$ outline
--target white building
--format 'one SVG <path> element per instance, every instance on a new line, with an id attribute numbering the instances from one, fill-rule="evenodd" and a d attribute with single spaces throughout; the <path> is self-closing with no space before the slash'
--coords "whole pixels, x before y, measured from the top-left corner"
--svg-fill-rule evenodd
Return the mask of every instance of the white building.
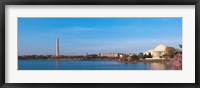
<path id="1" fill-rule="evenodd" d="M 161 58 L 166 52 L 166 50 L 167 46 L 162 44 L 159 45 L 153 49 L 152 50 L 148 50 L 148 51 L 144 53 L 148 55 L 150 53 L 152 56 L 152 58 L 144 58 L 147 59 L 163 59 L 165 58 Z"/>

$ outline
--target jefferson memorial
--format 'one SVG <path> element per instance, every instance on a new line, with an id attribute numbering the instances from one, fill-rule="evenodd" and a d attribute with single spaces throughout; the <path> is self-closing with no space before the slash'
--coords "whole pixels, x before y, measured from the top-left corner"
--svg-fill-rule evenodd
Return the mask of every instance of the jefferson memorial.
<path id="1" fill-rule="evenodd" d="M 152 58 L 145 58 L 148 59 L 163 59 L 165 58 L 161 58 L 166 52 L 166 50 L 167 46 L 162 44 L 159 45 L 154 48 L 154 49 L 146 51 L 145 54 L 147 54 L 148 56 L 149 52 L 152 56 Z"/>

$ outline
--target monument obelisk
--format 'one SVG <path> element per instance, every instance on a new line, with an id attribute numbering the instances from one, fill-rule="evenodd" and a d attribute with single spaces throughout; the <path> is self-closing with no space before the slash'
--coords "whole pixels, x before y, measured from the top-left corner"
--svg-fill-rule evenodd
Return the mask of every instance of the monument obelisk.
<path id="1" fill-rule="evenodd" d="M 59 40 L 60 39 L 56 38 L 56 59 L 60 58 L 59 57 Z"/>

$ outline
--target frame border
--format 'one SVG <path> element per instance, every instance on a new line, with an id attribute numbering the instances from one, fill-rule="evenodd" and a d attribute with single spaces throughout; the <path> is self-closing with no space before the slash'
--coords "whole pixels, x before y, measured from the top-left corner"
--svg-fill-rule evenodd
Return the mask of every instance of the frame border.
<path id="1" fill-rule="evenodd" d="M 0 0 L 0 50 L 0 87 L 3 88 L 7 87 L 12 88 L 36 88 L 34 87 L 43 88 L 63 88 L 67 87 L 72 88 L 80 87 L 85 88 L 95 88 L 93 87 L 99 88 L 103 87 L 107 88 L 111 87 L 120 88 L 126 87 L 127 88 L 137 87 L 138 88 L 161 88 L 159 87 L 168 88 L 200 88 L 200 71 L 199 66 L 200 68 L 200 62 L 199 57 L 200 59 L 200 54 L 198 54 L 200 48 L 198 44 L 200 44 L 199 38 L 200 36 L 200 31 L 199 33 L 200 27 L 200 0 L 39 0 L 41 1 L 35 0 Z M 195 83 L 5 83 L 5 6 L 7 5 L 195 5 L 195 49 L 196 47 L 195 54 Z"/>

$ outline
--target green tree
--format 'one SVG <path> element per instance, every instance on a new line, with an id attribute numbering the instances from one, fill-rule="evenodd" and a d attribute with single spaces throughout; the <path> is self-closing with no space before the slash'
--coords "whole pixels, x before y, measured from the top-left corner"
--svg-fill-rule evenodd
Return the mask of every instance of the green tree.
<path id="1" fill-rule="evenodd" d="M 130 57 L 134 60 L 139 60 L 139 57 L 137 55 L 133 55 Z"/>
<path id="2" fill-rule="evenodd" d="M 145 54 L 143 55 L 143 59 L 148 58 L 148 56 L 149 55 Z"/>
<path id="3" fill-rule="evenodd" d="M 182 48 L 182 44 L 180 44 L 179 47 Z"/>
<path id="4" fill-rule="evenodd" d="M 166 53 L 162 56 L 164 57 L 171 58 L 173 58 L 174 54 L 175 56 L 177 51 L 174 47 L 167 47 L 166 49 Z"/>
<path id="5" fill-rule="evenodd" d="M 152 56 L 150 52 L 148 55 L 148 58 L 152 58 Z"/>
<path id="6" fill-rule="evenodd" d="M 144 59 L 143 53 L 139 53 L 138 56 L 139 59 Z"/>

